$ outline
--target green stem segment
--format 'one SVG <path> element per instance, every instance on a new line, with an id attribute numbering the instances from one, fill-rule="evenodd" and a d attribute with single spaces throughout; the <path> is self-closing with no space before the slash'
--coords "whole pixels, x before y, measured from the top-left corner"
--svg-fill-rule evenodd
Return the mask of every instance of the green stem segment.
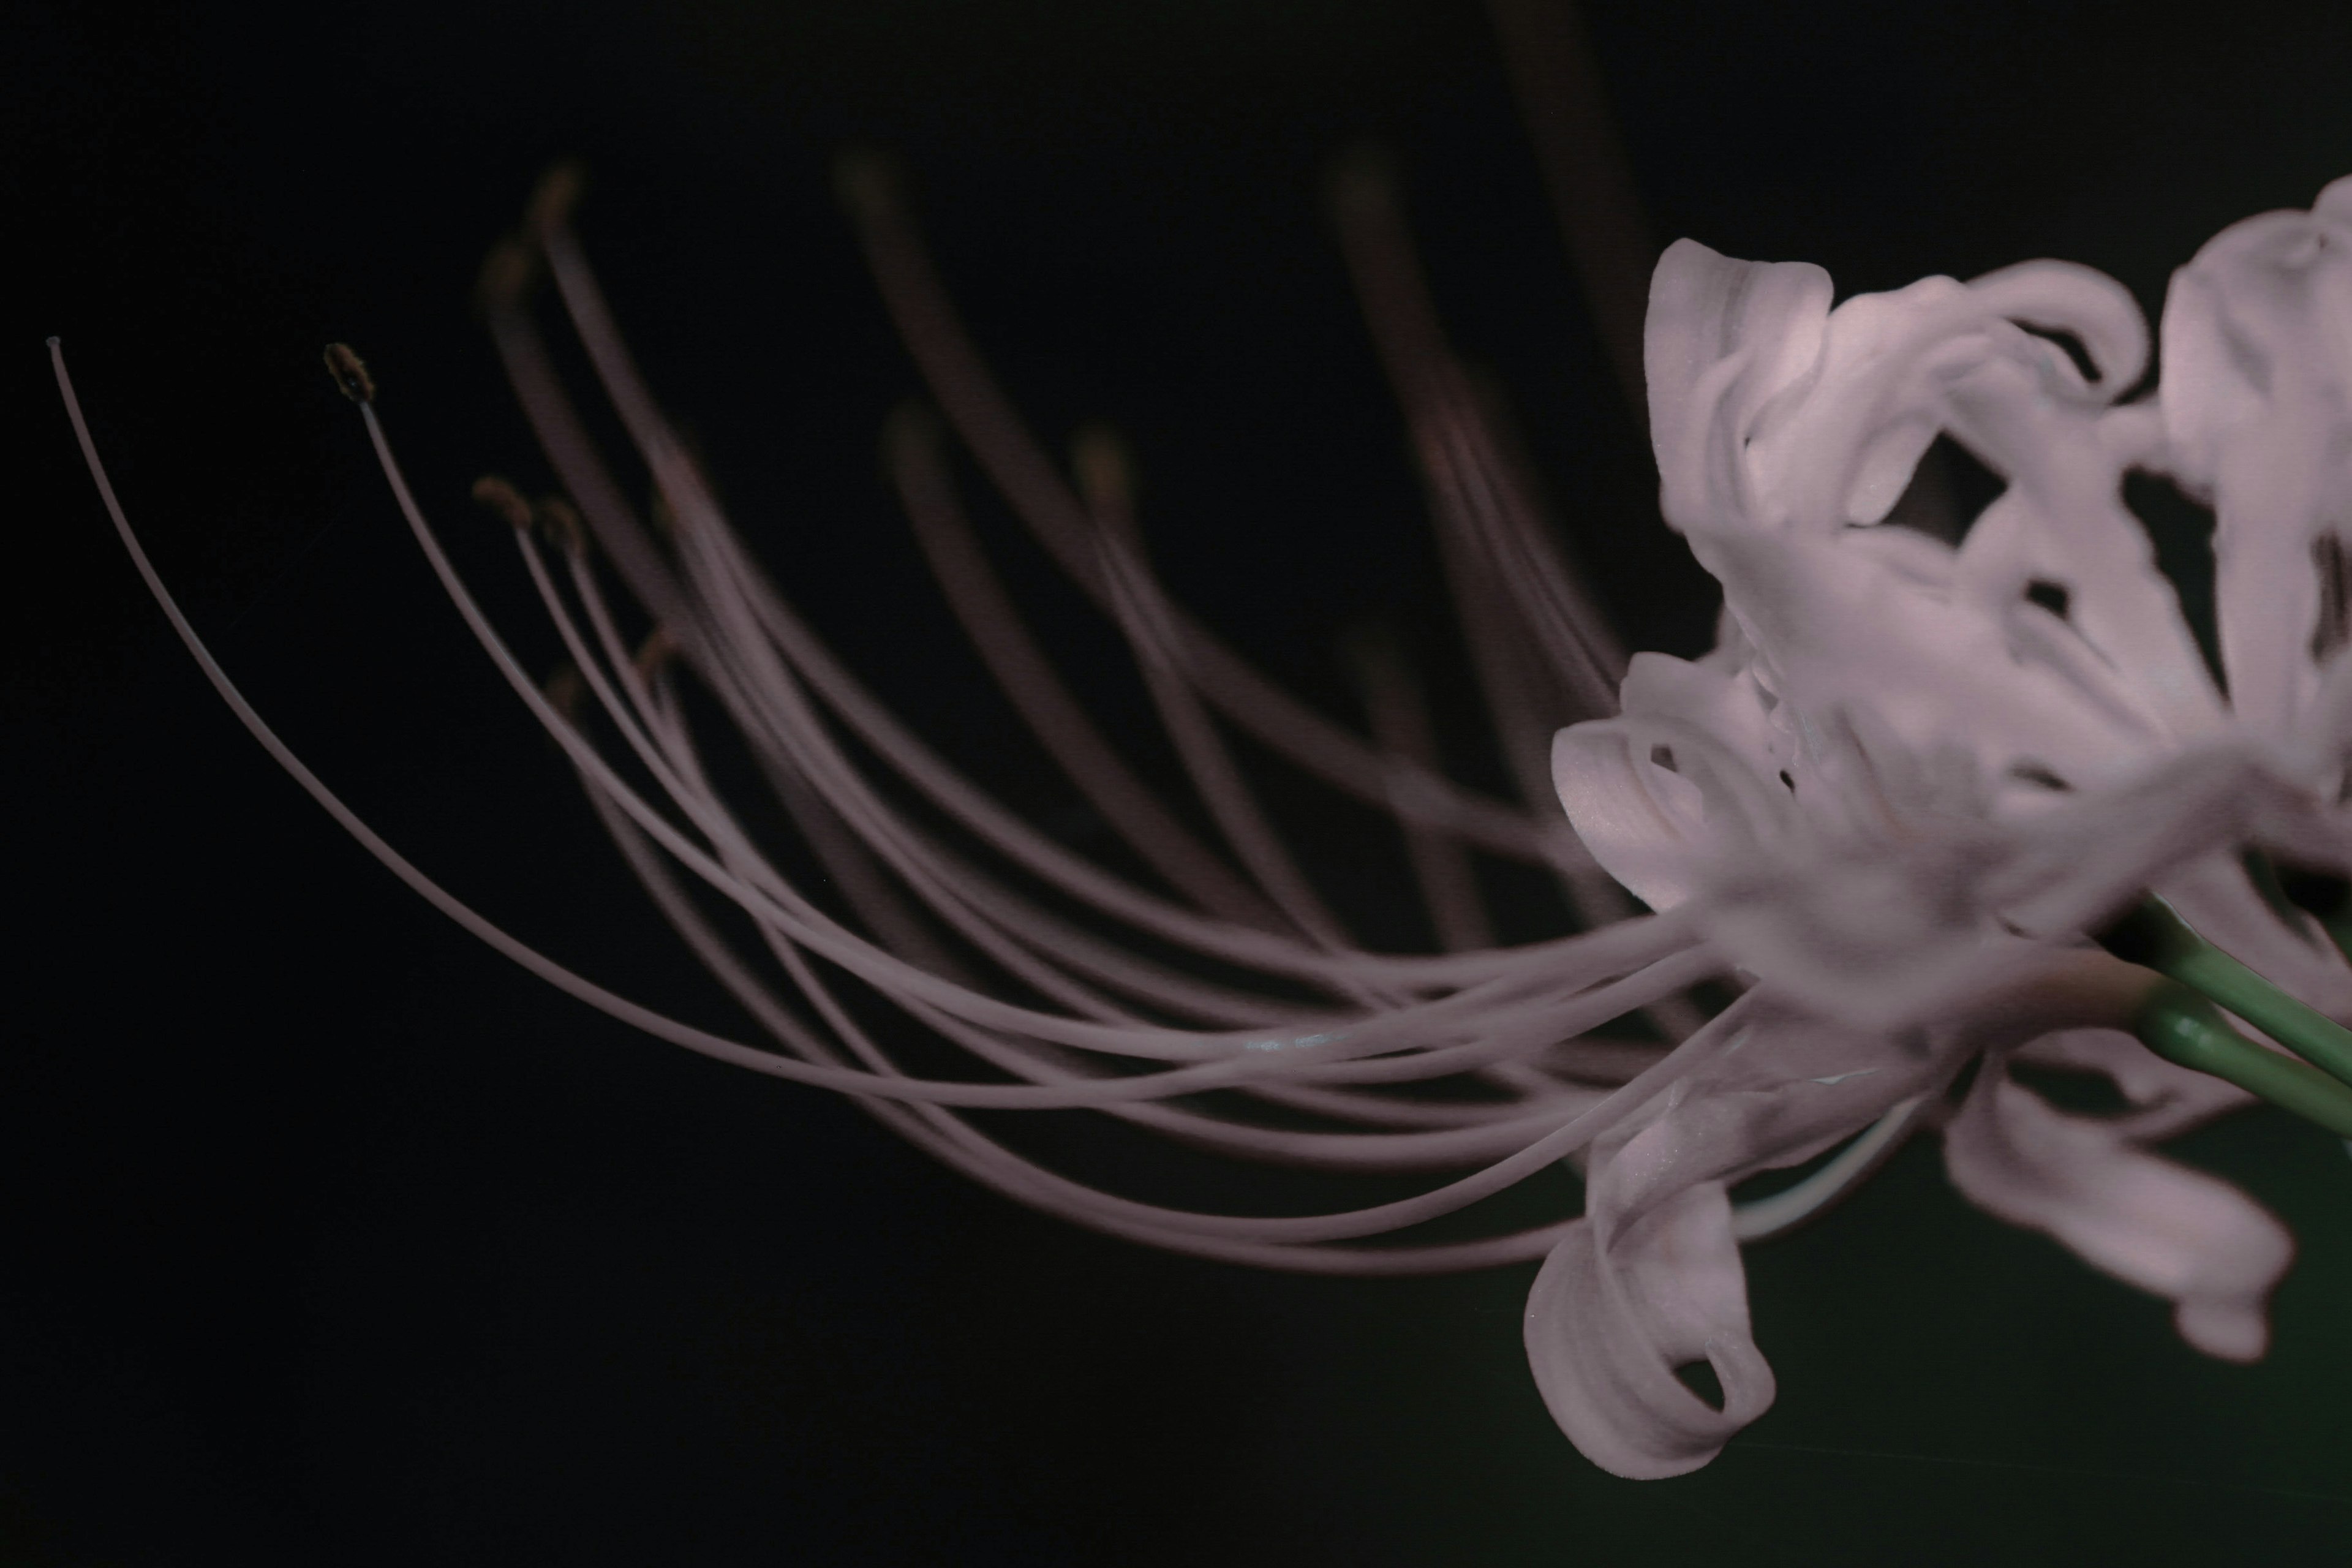
<path id="1" fill-rule="evenodd" d="M 2284 993 L 2260 974 L 2203 939 L 2161 900 L 2150 896 L 2102 938 L 2116 954 L 2152 969 L 2233 1013 L 2343 1084 L 2352 1084 L 2352 1031 Z M 2236 1083 L 2242 1081 L 2229 1073 L 2204 1068 Z"/>
<path id="2" fill-rule="evenodd" d="M 2179 980 L 2168 978 L 2153 986 L 2132 1019 L 2133 1032 L 2155 1053 L 2179 1065 L 2224 1079 L 2347 1139 L 2352 1139 L 2352 1089 L 2305 1063 L 2263 1047 L 2234 1031 L 2215 1004 Z"/>

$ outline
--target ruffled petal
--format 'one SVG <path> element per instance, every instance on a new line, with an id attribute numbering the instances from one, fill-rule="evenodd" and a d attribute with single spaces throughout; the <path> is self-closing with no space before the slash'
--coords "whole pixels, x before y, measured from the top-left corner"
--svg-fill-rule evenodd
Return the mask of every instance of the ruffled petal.
<path id="1" fill-rule="evenodd" d="M 2331 186 L 2314 213 L 2271 213 L 2241 222 L 2214 238 L 2172 280 L 2161 324 L 2166 368 L 2161 401 L 2174 472 L 2215 504 L 2216 608 L 2232 709 L 2257 734 L 2285 742 L 2317 691 L 2320 658 L 2341 644 L 2342 626 L 2328 627 L 2314 547 L 2326 536 L 2341 551 L 2352 534 L 2352 230 L 2343 190 Z"/>
<path id="2" fill-rule="evenodd" d="M 1549 1256 L 1531 1289 L 1525 1318 L 1525 1341 L 1534 1379 L 1551 1415 L 1580 1452 L 1601 1468 L 1626 1479 L 1649 1479 L 1685 1474 L 1708 1463 L 1729 1437 L 1768 1410 L 1776 1392 L 1772 1373 L 1750 1336 L 1742 1267 L 1723 1186 L 1708 1184 L 1687 1190 L 1603 1247 L 1590 1220 L 1576 1223 Z M 1710 1405 L 1676 1378 L 1675 1368 L 1702 1360 L 1712 1367 L 1725 1394 L 1721 1409 Z"/>
<path id="3" fill-rule="evenodd" d="M 1590 721 L 1559 731 L 1551 752 L 1553 782 L 1571 826 L 1603 869 L 1656 910 L 1669 909 L 1691 897 L 1705 866 L 1721 858 L 1747 859 L 1790 829 L 1791 809 L 1779 786 L 1764 783 L 1756 756 L 1769 742 L 1760 712 L 1741 723 L 1729 711 L 1737 698 L 1730 679 L 1714 671 L 1644 654 L 1649 690 L 1637 689 L 1629 677 L 1628 712 L 1619 719 Z M 1633 710 L 1643 698 L 1672 697 L 1688 714 Z M 1661 664 L 1675 665 L 1677 679 L 1665 679 Z M 1729 745 L 1717 736 L 1727 728 L 1734 734 Z"/>
<path id="4" fill-rule="evenodd" d="M 2233 1361 L 2258 1360 L 2267 1345 L 2266 1299 L 2292 1258 L 2293 1240 L 2277 1220 L 2226 1183 L 2144 1152 L 2115 1125 L 2061 1113 L 1995 1065 L 1983 1073 L 1946 1132 L 1946 1163 L 1954 1185 L 1979 1205 L 2011 1223 L 2046 1232 L 2097 1268 L 2174 1302 L 2176 1325 L 2188 1342 L 2209 1354 Z"/>
<path id="5" fill-rule="evenodd" d="M 1668 521 L 1685 530 L 1745 516 L 1751 510 L 1742 450 L 1746 431 L 1767 403 L 1816 373 L 1829 314 L 1832 286 L 1825 270 L 1808 264 L 1740 262 L 1685 238 L 1667 247 L 1653 275 L 1645 329 L 1644 360 L 1652 437 L 1661 472 L 1663 506 Z"/>
<path id="6" fill-rule="evenodd" d="M 1699 921 L 1709 941 L 1732 962 L 1809 1009 L 1874 1029 L 1962 1016 L 2036 954 L 2102 928 L 2152 886 L 2209 939 L 2324 1011 L 2352 1013 L 2352 973 L 2331 946 L 2292 931 L 2254 892 L 2233 855 L 2244 844 L 2281 844 L 2305 864 L 2340 866 L 2348 845 L 2343 822 L 2274 773 L 2255 749 L 2229 744 L 2182 753 L 2101 795 L 2066 794 L 2032 820 L 2003 825 L 1960 816 L 1937 821 L 1933 784 L 1882 771 L 1869 780 L 1823 773 L 1848 795 L 1866 795 L 1894 816 L 1929 832 L 1829 835 L 1806 820 L 1745 858 L 1719 854 L 1703 868 Z"/>
<path id="7" fill-rule="evenodd" d="M 2071 1029 L 2042 1036 L 2016 1052 L 2014 1059 L 2031 1064 L 2105 1076 L 2114 1083 L 2129 1108 L 2122 1113 L 2101 1118 L 2101 1123 L 2118 1135 L 2137 1142 L 2153 1142 L 2179 1135 L 2227 1112 L 2256 1103 L 2255 1096 L 2221 1079 L 2173 1064 L 2155 1055 L 2132 1036 L 2112 1029 Z"/>
<path id="8" fill-rule="evenodd" d="M 1769 1407 L 1775 1391 L 1769 1369 L 1752 1340 L 1726 1184 L 1759 1171 L 1797 1163 L 1824 1151 L 1949 1074 L 1950 1063 L 1891 1039 L 1811 1018 L 1750 994 L 1720 1020 L 1693 1069 L 1612 1128 L 1591 1149 L 1587 1217 L 1572 1227 L 1549 1258 L 1529 1297 L 1526 1341 L 1538 1385 L 1561 1429 L 1595 1462 L 1622 1477 L 1650 1479 L 1684 1473 L 1707 1463 L 1733 1434 Z M 1726 1395 L 1719 1409 L 1700 1399 L 1675 1375 L 1675 1368 L 1704 1359 L 1712 1366 Z"/>
<path id="9" fill-rule="evenodd" d="M 2116 674 L 2099 684 L 2120 688 L 2155 729 L 2179 742 L 2211 734 L 2223 721 L 2224 706 L 2185 619 L 2177 593 L 2158 567 L 2149 534 L 2121 500 L 2122 457 L 2101 434 L 2105 410 L 2094 402 L 2068 402 L 2058 391 L 2077 374 L 2069 363 L 2063 373 L 2023 354 L 1990 360 L 1948 384 L 1953 433 L 2008 481 L 2010 487 L 1972 528 L 1959 552 L 1961 592 L 1983 613 L 2004 619 L 2035 583 L 2056 585 L 2068 595 L 2064 625 Z"/>
<path id="10" fill-rule="evenodd" d="M 1635 752 L 1636 740 L 1625 726 L 1611 721 L 1598 721 L 1564 729 L 1556 735 L 1551 758 L 1553 783 L 1573 829 L 1592 857 L 1615 880 L 1654 910 L 1664 911 L 1686 900 L 1695 890 L 1709 837 L 1696 786 Z"/>
<path id="11" fill-rule="evenodd" d="M 1731 961 L 1805 1008 L 1870 1028 L 1895 1028 L 1964 1010 L 1989 984 L 2042 949 L 2001 929 L 1976 895 L 1981 857 L 1999 854 L 1998 845 L 1973 836 L 1897 848 L 1870 847 L 1842 854 L 1822 847 L 1737 868 L 1721 868 L 1708 883 L 1700 920 L 1707 939 Z"/>
<path id="12" fill-rule="evenodd" d="M 1773 731 L 1762 696 L 1753 679 L 1747 658 L 1695 663 L 1652 652 L 1633 653 L 1621 688 L 1621 710 L 1628 716 L 1669 718 L 1693 724 L 1749 764 L 1758 776 L 1769 776 L 1773 764 Z"/>
<path id="13" fill-rule="evenodd" d="M 1780 695 L 1802 719 L 1820 726 L 1840 713 L 1873 712 L 1887 734 L 1923 756 L 1958 747 L 1976 757 L 1981 776 L 1990 783 L 2023 765 L 2055 773 L 2079 787 L 2095 787 L 2149 754 L 2156 731 L 2136 726 L 2110 703 L 2089 698 L 2060 670 L 2019 663 L 2004 620 L 1919 584 L 1909 569 L 1835 540 L 1721 533 L 1693 537 L 1694 554 L 1725 584 L 1727 600 Z"/>
<path id="14" fill-rule="evenodd" d="M 2009 321 L 2073 335 L 2083 347 L 2097 376 L 2099 396 L 2108 401 L 2131 386 L 2146 370 L 2150 345 L 2147 324 L 2130 291 L 2107 275 L 2076 264 L 2044 259 L 2016 264 L 1977 278 L 1969 284 L 1971 292 L 1989 312 Z M 2060 357 L 2061 374 L 2073 373 L 2072 362 Z"/>

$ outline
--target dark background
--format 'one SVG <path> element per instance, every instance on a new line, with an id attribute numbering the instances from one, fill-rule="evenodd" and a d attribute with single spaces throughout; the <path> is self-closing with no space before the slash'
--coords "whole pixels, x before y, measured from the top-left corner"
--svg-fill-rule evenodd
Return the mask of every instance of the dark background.
<path id="1" fill-rule="evenodd" d="M 1595 1472 L 1550 1427 L 1520 1358 L 1524 1269 L 1412 1283 L 1304 1280 L 1162 1257 L 1043 1220 L 939 1171 L 841 1103 L 655 1045 L 541 988 L 396 887 L 274 770 L 206 690 L 113 544 L 49 390 L 41 339 L 62 334 L 133 517 L 215 648 L 285 734 L 390 837 L 499 921 L 624 991 L 729 1026 L 425 576 L 316 356 L 335 337 L 368 354 L 417 486 L 529 655 L 547 660 L 502 542 L 462 502 L 481 469 L 540 476 L 467 300 L 476 264 L 553 157 L 588 161 L 583 231 L 643 359 L 779 576 L 908 719 L 1030 810 L 1055 810 L 948 631 L 877 474 L 878 423 L 915 386 L 829 196 L 827 161 L 847 141 L 895 148 L 980 340 L 1049 440 L 1105 416 L 1132 436 L 1155 552 L 1176 590 L 1286 679 L 1339 707 L 1333 640 L 1370 618 L 1423 639 L 1436 623 L 1413 479 L 1318 202 L 1327 161 L 1368 137 L 1394 157 L 1451 330 L 1499 379 L 1628 640 L 1695 653 L 1710 624 L 1706 587 L 1655 520 L 1643 446 L 1605 377 L 1477 6 L 1456 0 L 1024 0 L 133 8 L 19 1 L 0 13 L 0 199 L 14 271 L 0 351 L 16 476 L 0 593 L 0 875 L 8 922 L 0 1049 L 0 1560 L 11 1563 L 2340 1563 L 2352 1546 L 2352 1168 L 2335 1142 L 2272 1114 L 2245 1115 L 2184 1145 L 2276 1206 L 2303 1238 L 2265 1364 L 2225 1368 L 2181 1347 L 2159 1306 L 1966 1207 L 1917 1146 L 1832 1218 L 1750 1256 L 1754 1312 L 1780 1403 L 1698 1477 L 1636 1486 Z M 1820 260 L 1851 290 L 2053 253 L 2111 270 L 2155 308 L 2168 272 L 2217 228 L 2352 171 L 2352 12 L 2329 5 L 1590 3 L 1589 27 L 1654 227 L 1739 255 Z M 1083 668 L 1102 635 L 1035 583 L 1045 632 Z"/>

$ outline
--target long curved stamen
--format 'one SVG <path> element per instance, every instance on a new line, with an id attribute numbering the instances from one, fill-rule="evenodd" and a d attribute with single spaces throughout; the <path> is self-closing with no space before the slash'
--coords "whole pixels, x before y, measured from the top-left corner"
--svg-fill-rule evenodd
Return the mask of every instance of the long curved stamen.
<path id="1" fill-rule="evenodd" d="M 1476 886 L 1475 869 L 1458 840 L 1431 832 L 1401 810 L 1397 814 L 1412 868 L 1441 947 L 1449 952 L 1474 952 L 1494 945 L 1493 928 Z M 1383 750 L 1433 768 L 1437 753 L 1423 692 L 1398 650 L 1383 636 L 1364 634 L 1352 638 L 1348 650 L 1375 741 Z M 1400 779 L 1398 791 L 1410 786 Z"/>
<path id="2" fill-rule="evenodd" d="M 750 593 L 762 631 L 864 744 L 960 824 L 1050 886 L 1151 936 L 1269 973 L 1339 981 L 1342 975 L 1378 974 L 1383 982 L 1437 980 L 1461 965 L 1491 970 L 1490 954 L 1447 958 L 1327 953 L 1265 932 L 1199 917 L 1105 874 L 995 805 L 948 768 L 837 664 L 764 584 L 754 563 L 731 554 L 725 575 Z M 658 621 L 691 640 L 698 624 L 687 587 L 653 551 L 585 434 L 530 323 L 511 301 L 492 300 L 489 312 L 493 333 L 520 400 L 550 457 L 614 562 Z M 747 738 L 758 744 L 769 719 L 759 695 L 722 689 L 721 697 L 740 696 Z M 724 531 L 707 530 L 712 547 L 726 549 Z"/>
<path id="3" fill-rule="evenodd" d="M 58 383 L 102 497 L 134 562 L 209 678 L 258 741 L 376 857 L 478 936 L 574 994 L 656 1035 L 775 1075 L 908 1102 L 926 1132 L 945 1136 L 952 1123 L 942 1105 L 1110 1104 L 1148 1092 L 1176 1092 L 1231 1079 L 1219 1061 L 1167 1073 L 1093 1080 L 1049 1098 L 1024 1090 L 1058 1088 L 1040 1058 L 991 1051 L 997 1064 L 1030 1078 L 1029 1085 L 940 1084 L 902 1077 L 836 1007 L 822 1006 L 827 1020 L 874 1071 L 847 1070 L 819 1036 L 784 1026 L 776 1030 L 800 1060 L 777 1058 L 654 1015 L 580 979 L 510 937 L 441 889 L 375 836 L 288 750 L 237 692 L 172 599 L 141 549 L 100 462 L 61 356 L 52 346 Z M 1162 1245 L 1295 1267 L 1401 1271 L 1429 1266 L 1457 1267 L 1473 1258 L 1528 1255 L 1557 1228 L 1391 1258 L 1371 1255 L 1302 1262 L 1284 1248 L 1367 1236 L 1446 1214 L 1540 1170 L 1598 1133 L 1609 1106 L 1638 1102 L 1670 1065 L 1662 1060 L 1595 1103 L 1587 1096 L 1563 1125 L 1555 1115 L 1539 1119 L 1540 1134 L 1487 1170 L 1413 1199 L 1344 1215 L 1268 1220 L 1185 1214 L 1109 1197 L 1020 1162 L 965 1128 L 941 1155 L 999 1186 L 1090 1224 L 1150 1237 Z M 1287 1054 L 1284 1076 L 1394 1082 L 1425 1075 L 1433 1062 L 1450 1071 L 1540 1047 L 1711 971 L 1715 962 L 1702 949 L 1685 946 L 1681 953 L 1555 1003 L 1528 1005 L 1529 973 L 1491 979 L 1412 1010 L 1432 1025 L 1486 990 L 1509 1007 L 1507 1025 L 1491 1021 L 1464 1045 L 1421 1051 L 1422 1062 L 1394 1057 L 1318 1061 L 1319 1039 Z M 681 837 L 603 765 L 562 715 L 525 684 L 526 698 L 594 786 L 592 792 L 629 837 L 646 835 L 718 886 L 749 872 L 747 845 L 721 832 L 717 860 Z M 782 921 L 797 946 L 805 946 L 874 983 L 909 979 L 799 900 L 779 901 L 781 888 L 738 884 L 730 888 L 766 925 Z M 457 579 L 410 495 L 371 405 L 362 404 L 362 417 L 397 501 L 462 615 L 510 680 L 520 673 Z M 663 706 L 641 685 L 625 699 L 608 684 L 602 694 L 612 712 L 649 745 L 641 756 L 683 806 L 706 783 L 677 768 L 677 734 L 658 735 Z M 918 984 L 906 998 L 929 1023 L 951 1025 L 971 1041 L 973 1026 L 1003 1026 L 1025 1010 L 970 1005 L 974 999 L 951 985 L 933 996 L 963 1005 L 939 1013 Z M 1092 1031 L 1044 1028 L 1052 1016 L 1029 1014 L 1032 1037 L 1080 1043 Z M 571 647 L 589 669 L 601 662 L 583 640 L 574 630 Z M 1622 945 L 1619 929 L 1580 941 L 1585 948 Z M 1364 1019 L 1351 1054 L 1362 1051 L 1381 1023 Z M 823 997 L 804 965 L 794 963 L 807 994 Z M 1225 1142 L 1269 1142 L 1226 1130 Z M 540 574 L 542 595 L 554 598 L 551 580 Z M 1097 1035 L 1096 1048 L 1114 1042 Z"/>
<path id="4" fill-rule="evenodd" d="M 51 341 L 53 370 L 94 481 L 132 562 L 209 680 L 256 740 L 367 850 L 426 900 L 480 939 L 567 993 L 657 1037 L 761 1072 L 845 1091 L 913 1100 L 1006 1108 L 1076 1106 L 1192 1092 L 1264 1076 L 1338 1076 L 1360 1081 L 1406 1081 L 1418 1070 L 1412 1061 L 1359 1059 L 1407 1043 L 1394 1035 L 1412 1022 L 1454 1028 L 1484 1006 L 1525 998 L 1528 976 L 1488 978 L 1403 1016 L 1359 1022 L 1345 1039 L 1328 1037 L 1282 1052 L 1226 1055 L 1247 1038 L 1150 1028 L 1121 1030 L 1022 1008 L 947 986 L 865 944 L 813 909 L 764 904 L 761 912 L 790 924 L 802 942 L 866 978 L 910 987 L 982 1024 L 1014 1027 L 1055 1043 L 1192 1061 L 1191 1066 L 1058 1090 L 1039 1086 L 891 1079 L 789 1061 L 655 1013 L 584 979 L 520 942 L 442 888 L 368 827 L 272 731 L 222 669 L 161 580 L 131 530 L 89 432 L 58 343 Z M 455 575 L 408 491 L 371 405 L 360 409 L 396 499 L 465 618 L 540 719 L 620 807 L 682 862 L 754 905 L 763 901 L 656 815 L 579 739 L 521 673 Z M 1671 916 L 1547 946 L 1563 960 L 1574 952 L 1625 977 L 1552 1005 L 1544 1026 L 1572 1034 L 1639 1004 L 1644 991 L 1680 984 L 1682 969 L 1707 962 Z M 1441 1047 L 1431 1059 L 1459 1058 L 1464 1047 Z M 1660 976 L 1661 954 L 1682 953 Z"/>
<path id="5" fill-rule="evenodd" d="M 1645 414 L 1643 320 L 1649 268 L 1658 252 L 1576 6 L 1568 0 L 1489 0 L 1488 10 L 1566 248 L 1574 260 L 1591 313 L 1621 386 L 1639 417 Z"/>
<path id="6" fill-rule="evenodd" d="M 1104 603 L 1108 593 L 1097 572 L 1083 506 L 1037 444 L 975 353 L 924 253 L 886 166 L 871 157 L 845 161 L 839 183 L 890 313 L 944 414 L 1018 516 L 1076 583 Z M 1376 805 L 1385 805 L 1400 760 L 1384 756 L 1273 684 L 1191 616 L 1179 612 L 1176 626 L 1188 655 L 1188 668 L 1206 697 L 1238 725 L 1304 769 Z M 1578 870 L 1589 863 L 1571 837 L 1554 835 L 1517 811 L 1422 770 L 1405 804 L 1431 829 L 1453 833 L 1493 853 Z"/>
<path id="7" fill-rule="evenodd" d="M 1094 977 L 1128 989 L 1181 1016 L 1231 1026 L 1259 1026 L 1304 1013 L 1248 1005 L 1244 993 L 1213 987 L 1155 965 L 1035 910 L 1017 905 L 1007 910 L 985 883 L 969 878 L 961 893 L 949 886 L 959 862 L 947 850 L 917 838 L 887 843 L 889 863 L 935 913 L 1003 967 L 1082 1016 L 1121 1017 L 1090 992 L 1068 988 L 1058 974 L 1040 967 L 1005 939 L 1050 948 L 1063 967 L 1091 968 Z M 781 885 L 698 773 L 690 783 L 675 743 L 657 750 L 646 731 L 652 717 L 638 693 L 625 700 L 613 683 L 626 680 L 633 662 L 616 656 L 610 618 L 596 597 L 583 563 L 574 556 L 572 580 L 597 624 L 604 658 L 593 655 L 526 535 L 519 535 L 527 569 L 581 674 L 638 757 L 699 829 L 726 849 L 729 865 L 772 895 Z M 844 859 L 856 841 L 831 832 L 832 814 L 797 776 L 778 771 L 773 777 L 789 805 L 798 800 L 810 818 L 801 824 L 822 849 L 832 847 L 829 863 L 856 887 L 859 873 Z"/>
<path id="8" fill-rule="evenodd" d="M 1124 458 L 1110 437 L 1096 431 L 1082 438 L 1074 465 L 1096 537 L 1100 571 L 1110 590 L 1112 614 L 1139 668 L 1160 720 L 1199 796 L 1261 892 L 1309 940 L 1329 950 L 1346 950 L 1355 945 L 1286 852 L 1209 718 L 1183 668 L 1181 643 L 1172 633 L 1172 610 L 1142 564 Z"/>
<path id="9" fill-rule="evenodd" d="M 1153 868 L 1210 912 L 1244 924 L 1272 927 L 1280 917 L 1190 833 L 1115 752 L 1032 641 L 982 554 L 953 492 L 929 419 L 910 406 L 894 416 L 885 437 L 886 457 L 904 510 L 950 606 L 1005 693 L 1034 735 L 1087 801 Z"/>
<path id="10" fill-rule="evenodd" d="M 1514 720 L 1533 720 L 1528 702 L 1559 710 L 1525 726 L 1538 739 L 1570 719 L 1613 714 L 1627 657 L 1534 510 L 1527 479 L 1503 454 L 1466 370 L 1446 344 L 1386 171 L 1370 158 L 1357 158 L 1335 174 L 1330 204 L 1363 315 L 1414 438 L 1463 625 L 1496 722 L 1509 747 Z M 1529 768 L 1515 758 L 1524 797 L 1531 803 L 1549 798 L 1540 745 Z"/>

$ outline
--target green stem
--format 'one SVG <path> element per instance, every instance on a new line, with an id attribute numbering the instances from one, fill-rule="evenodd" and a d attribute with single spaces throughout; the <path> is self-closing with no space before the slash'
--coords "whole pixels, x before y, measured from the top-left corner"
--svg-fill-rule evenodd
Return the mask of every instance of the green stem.
<path id="1" fill-rule="evenodd" d="M 2352 1031 L 2287 994 L 2254 971 L 2206 941 L 2161 900 L 2150 896 L 2105 935 L 2102 942 L 2119 955 L 2146 965 L 2228 1009 L 2340 1082 L 2352 1085 Z"/>
<path id="2" fill-rule="evenodd" d="M 2303 1062 L 2265 1048 L 2237 1033 L 2212 1002 L 2178 980 L 2166 980 L 2152 988 L 2132 1019 L 2133 1032 L 2157 1054 L 2177 1064 L 2223 1079 L 2299 1115 L 2347 1140 L 2352 1140 L 2352 1089 Z"/>

